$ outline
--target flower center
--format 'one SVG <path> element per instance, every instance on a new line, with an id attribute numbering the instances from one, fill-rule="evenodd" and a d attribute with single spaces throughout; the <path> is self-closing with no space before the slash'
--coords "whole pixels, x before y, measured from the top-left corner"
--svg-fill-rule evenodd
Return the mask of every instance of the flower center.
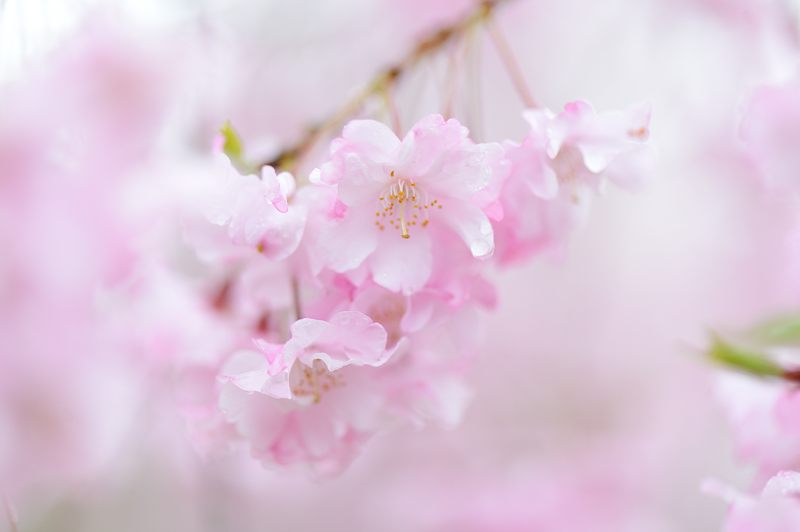
<path id="1" fill-rule="evenodd" d="M 405 239 L 410 238 L 410 230 L 417 226 L 426 228 L 430 221 L 430 209 L 443 209 L 442 205 L 437 199 L 430 200 L 425 192 L 419 189 L 413 179 L 398 178 L 378 197 L 378 207 L 375 213 L 375 225 L 383 232 L 388 226 L 399 232 L 401 237 Z M 392 169 L 390 176 L 395 178 L 395 173 Z"/>
<path id="2" fill-rule="evenodd" d="M 323 362 L 316 359 L 311 367 L 298 363 L 292 368 L 290 378 L 292 382 L 291 391 L 296 397 L 303 398 L 307 398 L 311 403 L 316 404 L 320 402 L 323 395 L 333 389 L 344 386 L 344 381 L 341 375 L 335 373 L 329 372 Z"/>

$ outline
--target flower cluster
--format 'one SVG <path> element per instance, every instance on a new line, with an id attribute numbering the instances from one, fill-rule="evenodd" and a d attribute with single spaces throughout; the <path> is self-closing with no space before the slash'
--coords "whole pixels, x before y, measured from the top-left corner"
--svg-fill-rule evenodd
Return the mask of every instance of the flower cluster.
<path id="1" fill-rule="evenodd" d="M 756 485 L 765 485 L 762 497 L 737 496 L 732 498 L 726 529 L 733 532 L 795 530 L 800 522 L 800 507 L 798 503 L 798 473 L 794 472 L 800 468 L 800 394 L 797 388 L 800 364 L 800 320 L 797 315 L 787 315 L 769 320 L 740 335 L 736 343 L 715 339 L 710 350 L 712 357 L 749 375 L 723 374 L 718 383 L 718 396 L 733 427 L 739 454 L 757 466 L 758 475 Z M 768 85 L 757 88 L 747 99 L 739 129 L 741 146 L 747 162 L 767 190 L 796 205 L 800 183 L 798 168 L 800 164 L 800 83 L 795 79 L 779 85 Z"/>
<path id="2" fill-rule="evenodd" d="M 380 121 L 352 120 L 331 144 L 329 157 L 305 179 L 264 166 L 259 175 L 238 173 L 245 165 L 222 161 L 205 182 L 195 214 L 184 219 L 185 237 L 210 272 L 229 272 L 211 301 L 223 320 L 240 333 L 208 365 L 186 364 L 184 374 L 206 376 L 188 397 L 192 431 L 203 448 L 245 445 L 254 457 L 271 466 L 309 465 L 319 474 L 334 474 L 347 465 L 373 434 L 396 425 L 455 424 L 460 418 L 469 392 L 461 377 L 480 346 L 477 313 L 495 305 L 495 290 L 486 277 L 487 268 L 560 247 L 592 197 L 610 184 L 628 185 L 643 178 L 650 112 L 645 108 L 597 114 L 588 103 L 574 101 L 559 115 L 539 108 L 525 113 L 532 129 L 522 142 L 474 142 L 461 122 L 434 114 L 423 118 L 401 138 Z"/>

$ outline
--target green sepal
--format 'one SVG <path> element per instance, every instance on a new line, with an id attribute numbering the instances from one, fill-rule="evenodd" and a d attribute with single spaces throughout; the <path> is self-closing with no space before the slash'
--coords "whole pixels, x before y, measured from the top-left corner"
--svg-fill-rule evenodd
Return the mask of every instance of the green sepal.
<path id="1" fill-rule="evenodd" d="M 239 135 L 234 128 L 228 119 L 220 129 L 219 132 L 223 139 L 222 149 L 224 154 L 227 156 L 235 168 L 242 174 L 257 174 L 257 168 L 253 165 L 246 161 L 245 156 L 244 144 Z"/>
<path id="2" fill-rule="evenodd" d="M 783 368 L 763 353 L 739 347 L 732 344 L 726 341 L 717 335 L 713 333 L 712 342 L 707 353 L 710 358 L 715 361 L 731 368 L 737 369 L 743 372 L 762 377 L 782 377 L 785 372 Z"/>

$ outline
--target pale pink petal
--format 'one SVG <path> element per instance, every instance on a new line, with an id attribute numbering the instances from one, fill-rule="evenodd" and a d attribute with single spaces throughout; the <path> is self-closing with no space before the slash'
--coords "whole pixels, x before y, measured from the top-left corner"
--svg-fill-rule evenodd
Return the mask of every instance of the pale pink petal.
<path id="1" fill-rule="evenodd" d="M 343 347 L 343 351 L 349 361 L 359 364 L 366 364 L 375 365 L 383 362 L 387 339 L 387 334 L 383 326 L 361 312 L 353 311 L 344 311 L 336 314 L 329 320 L 335 329 L 336 339 Z"/>
<path id="2" fill-rule="evenodd" d="M 472 255 L 477 258 L 490 257 L 494 250 L 494 235 L 491 223 L 486 215 L 481 209 L 467 202 L 453 201 L 445 205 L 444 210 L 446 214 L 440 217 L 446 224 L 460 236 L 469 249 Z"/>
<path id="3" fill-rule="evenodd" d="M 342 138 L 352 144 L 357 146 L 359 150 L 367 154 L 376 161 L 387 162 L 394 156 L 400 145 L 400 141 L 390 128 L 383 123 L 373 120 L 352 120 L 343 128 Z"/>
<path id="4" fill-rule="evenodd" d="M 246 240 L 257 249 L 263 255 L 271 260 L 282 260 L 294 253 L 300 243 L 305 229 L 306 219 L 306 212 L 304 207 L 295 207 L 285 213 L 262 211 L 260 215 L 252 218 L 246 226 Z"/>
<path id="5" fill-rule="evenodd" d="M 339 220 L 330 220 L 326 222 L 312 250 L 316 255 L 318 262 L 337 272 L 346 272 L 358 268 L 374 251 L 378 242 L 377 231 L 374 226 L 374 212 L 366 209 L 351 209 Z"/>
<path id="6" fill-rule="evenodd" d="M 253 351 L 239 351 L 233 355 L 223 368 L 220 374 L 222 380 L 230 383 L 247 392 L 261 392 L 276 398 L 290 398 L 289 379 L 288 371 L 270 371 L 269 363 L 264 354 Z"/>
<path id="7" fill-rule="evenodd" d="M 291 326 L 292 337 L 289 343 L 293 344 L 292 348 L 299 348 L 303 349 L 312 345 L 328 332 L 332 327 L 328 322 L 321 320 L 306 318 L 294 322 Z"/>
<path id="8" fill-rule="evenodd" d="M 426 189 L 438 196 L 468 199 L 485 190 L 496 182 L 495 197 L 499 192 L 502 181 L 506 176 L 508 171 L 508 166 L 505 160 L 505 153 L 501 145 L 497 143 L 485 143 L 468 146 L 444 162 L 436 171 L 421 179 Z M 486 198 L 490 200 L 495 198 Z"/>
<path id="9" fill-rule="evenodd" d="M 266 197 L 279 212 L 284 213 L 288 212 L 288 203 L 285 193 L 282 189 L 280 182 L 274 168 L 270 166 L 263 166 L 261 173 L 261 179 L 264 184 L 264 189 Z M 287 174 L 283 172 L 281 175 Z"/>
<path id="10" fill-rule="evenodd" d="M 401 321 L 402 330 L 409 333 L 421 330 L 431 319 L 438 299 L 432 294 L 422 292 L 408 298 L 406 311 Z"/>
<path id="11" fill-rule="evenodd" d="M 403 177 L 420 179 L 427 174 L 439 172 L 444 161 L 451 152 L 462 148 L 470 143 L 468 139 L 468 130 L 456 120 L 452 119 L 445 121 L 441 115 L 435 114 L 421 119 L 408 133 L 404 138 L 397 160 L 397 172 Z"/>
<path id="12" fill-rule="evenodd" d="M 232 383 L 243 390 L 250 391 L 259 391 L 268 377 L 267 370 L 267 362 L 263 354 L 253 351 L 240 351 L 233 354 L 223 367 L 220 374 L 223 379 Z"/>
<path id="13" fill-rule="evenodd" d="M 353 154 L 345 154 L 344 159 L 344 173 L 338 184 L 338 194 L 342 202 L 349 206 L 355 206 L 370 202 L 377 202 L 381 193 L 388 185 L 391 178 L 388 171 L 377 165 L 366 162 L 363 158 Z"/>
<path id="14" fill-rule="evenodd" d="M 397 235 L 389 235 L 380 242 L 370 260 L 371 267 L 375 283 L 395 292 L 406 294 L 414 293 L 423 287 L 431 275 L 432 261 L 431 242 L 427 232 L 418 230 L 411 238 L 404 239 Z"/>
<path id="15" fill-rule="evenodd" d="M 769 480 L 763 490 L 763 497 L 796 497 L 800 496 L 800 473 L 792 471 L 781 471 Z M 800 501 L 798 501 L 798 506 L 800 510 Z"/>

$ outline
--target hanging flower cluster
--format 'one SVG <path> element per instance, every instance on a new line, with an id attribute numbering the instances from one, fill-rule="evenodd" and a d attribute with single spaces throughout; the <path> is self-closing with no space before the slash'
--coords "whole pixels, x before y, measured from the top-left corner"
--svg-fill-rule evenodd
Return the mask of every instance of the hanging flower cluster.
<path id="1" fill-rule="evenodd" d="M 0 332 L 7 350 L 20 356 L 5 357 L 0 379 L 0 426 L 11 427 L 0 440 L 1 473 L 15 490 L 58 475 L 68 479 L 101 463 L 117 444 L 131 440 L 124 428 L 139 419 L 151 424 L 165 416 L 164 403 L 176 406 L 184 418 L 191 443 L 203 454 L 243 449 L 268 467 L 309 467 L 319 475 L 337 474 L 349 464 L 373 435 L 398 426 L 453 426 L 459 422 L 471 392 L 465 375 L 482 351 L 480 313 L 497 305 L 490 269 L 560 250 L 597 195 L 609 186 L 632 187 L 645 178 L 650 157 L 648 107 L 598 113 L 585 101 L 570 102 L 559 114 L 534 105 L 522 115 L 531 128 L 519 141 L 477 142 L 457 119 L 426 115 L 404 133 L 377 120 L 356 119 L 337 127 L 326 156 L 305 162 L 317 167 L 308 173 L 291 172 L 286 160 L 256 165 L 247 160 L 238 135 L 227 125 L 208 153 L 187 154 L 173 146 L 161 147 L 159 131 L 173 99 L 170 69 L 151 69 L 138 45 L 120 49 L 109 34 L 69 49 L 64 66 L 7 93 L 8 114 L 0 125 L 0 197 L 4 259 L 0 263 Z M 449 33 L 463 32 L 486 16 L 483 8 Z M 419 45 L 415 56 L 441 45 L 439 34 Z M 44 315 L 53 334 L 40 334 Z M 137 97 L 120 97 L 121 88 L 131 89 Z"/>
<path id="2" fill-rule="evenodd" d="M 559 115 L 539 108 L 525 113 L 532 130 L 521 142 L 474 142 L 464 124 L 435 114 L 420 119 L 401 139 L 385 124 L 372 120 L 351 120 L 331 144 L 329 157 L 305 179 L 264 165 L 258 175 L 236 171 L 248 165 L 218 159 L 219 171 L 210 176 L 200 201 L 205 218 L 191 222 L 188 240 L 212 271 L 232 271 L 215 303 L 226 316 L 241 317 L 260 307 L 264 313 L 243 331 L 235 349 L 219 353 L 203 394 L 206 415 L 193 416 L 195 434 L 204 445 L 244 443 L 265 465 L 310 464 L 317 473 L 338 473 L 373 434 L 395 425 L 455 424 L 460 418 L 469 392 L 461 377 L 480 348 L 477 311 L 494 307 L 496 295 L 485 274 L 494 262 L 502 264 L 561 246 L 592 198 L 608 184 L 629 185 L 643 178 L 650 115 L 645 107 L 598 114 L 583 100 L 568 104 Z"/>

